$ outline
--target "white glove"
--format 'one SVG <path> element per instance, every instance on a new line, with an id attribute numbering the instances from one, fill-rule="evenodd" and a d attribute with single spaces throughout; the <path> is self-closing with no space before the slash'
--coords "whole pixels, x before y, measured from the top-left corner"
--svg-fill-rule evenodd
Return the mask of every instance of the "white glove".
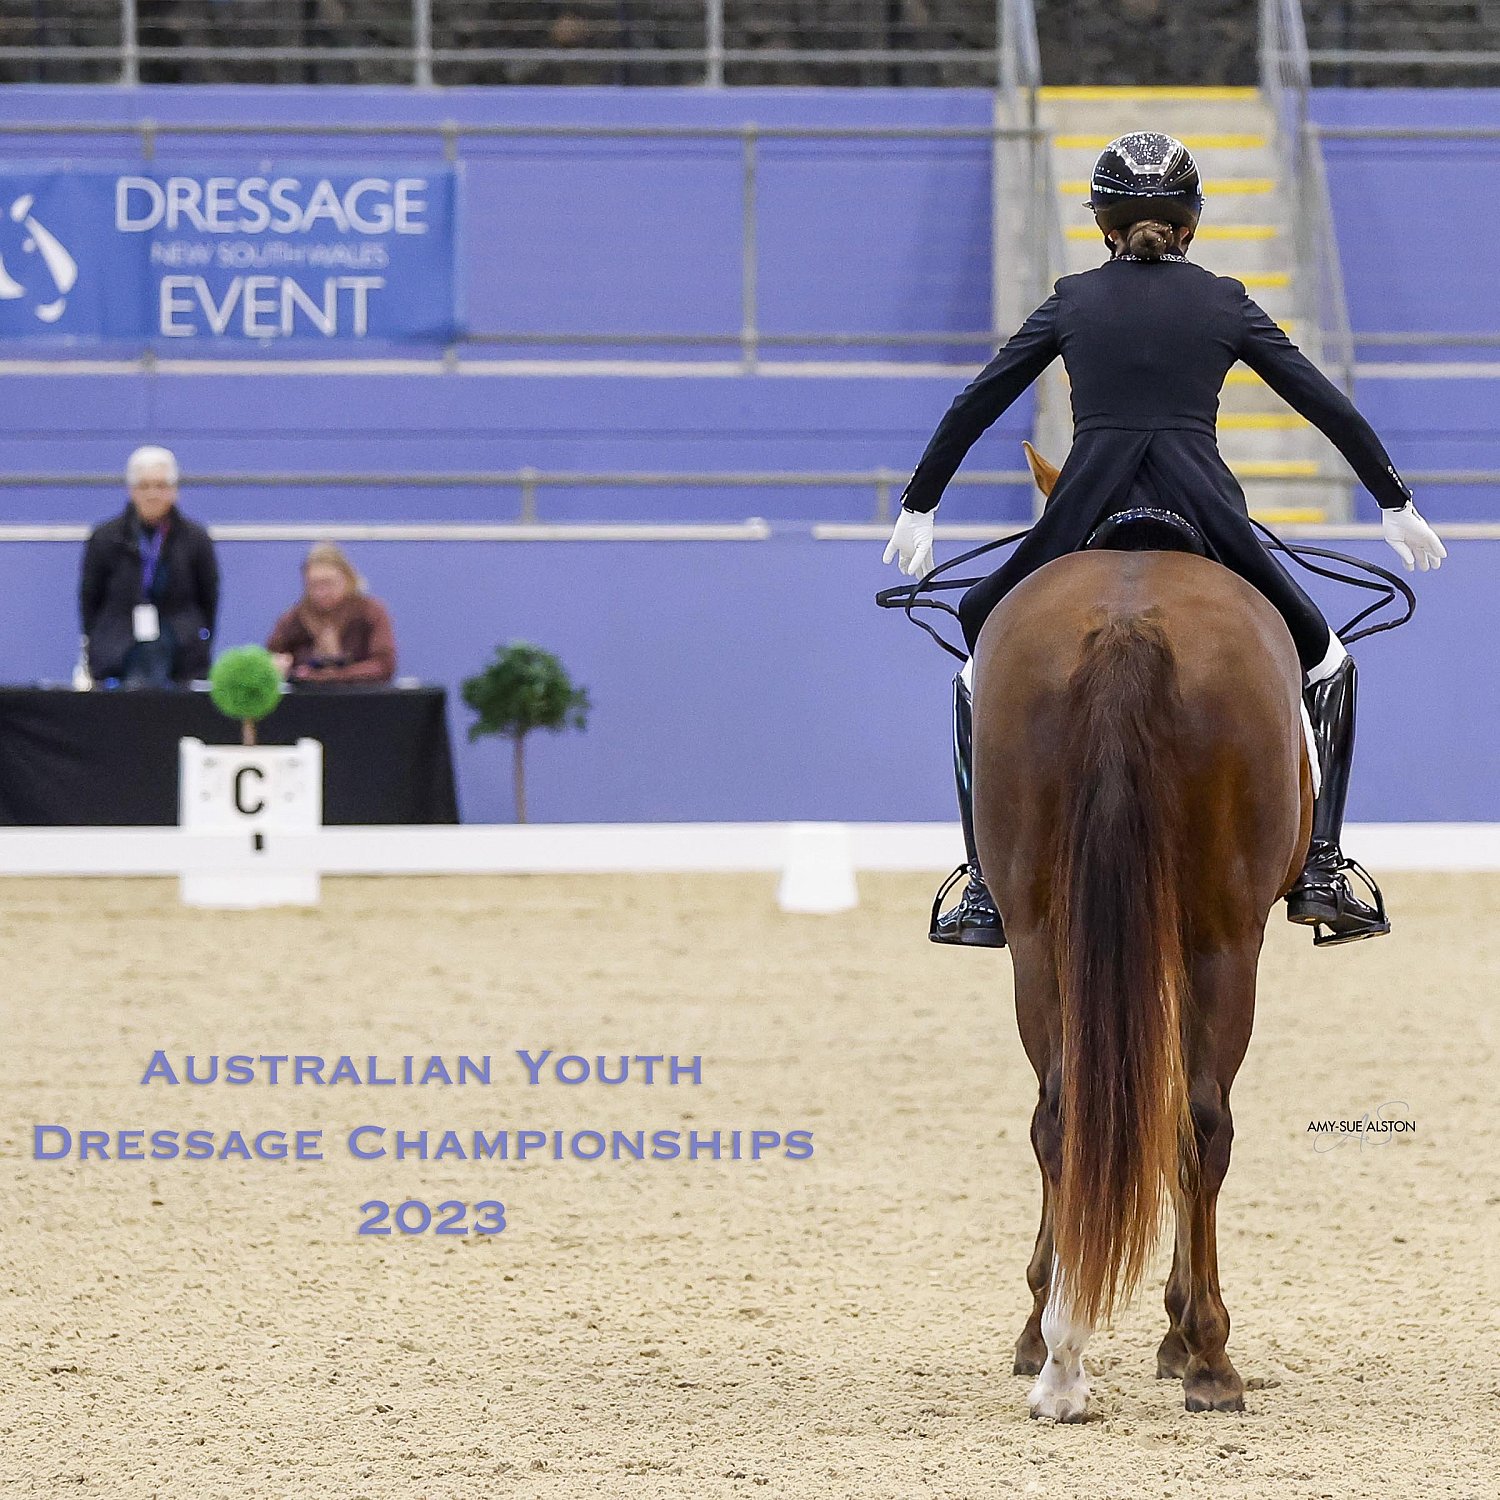
<path id="1" fill-rule="evenodd" d="M 1401 559 L 1408 572 L 1417 566 L 1423 571 L 1438 568 L 1446 554 L 1446 549 L 1436 533 L 1417 511 L 1413 502 L 1409 501 L 1400 509 L 1383 509 L 1382 514 L 1382 527 L 1385 540 Z"/>
<path id="2" fill-rule="evenodd" d="M 933 551 L 934 517 L 932 512 L 914 512 L 902 506 L 890 540 L 883 555 L 883 562 L 888 564 L 899 557 L 900 572 L 914 577 L 925 577 L 934 567 Z"/>

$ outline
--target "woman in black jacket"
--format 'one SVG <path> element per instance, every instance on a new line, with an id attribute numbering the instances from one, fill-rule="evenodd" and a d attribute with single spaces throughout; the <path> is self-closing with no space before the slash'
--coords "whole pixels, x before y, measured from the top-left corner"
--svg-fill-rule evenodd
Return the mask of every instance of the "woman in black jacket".
<path id="1" fill-rule="evenodd" d="M 1194 523 L 1211 556 L 1257 587 L 1282 613 L 1298 650 L 1322 776 L 1306 868 L 1287 898 L 1290 920 L 1327 926 L 1331 941 L 1350 941 L 1390 930 L 1380 911 L 1353 894 L 1339 844 L 1354 738 L 1355 666 L 1313 602 L 1266 550 L 1250 524 L 1244 494 L 1217 449 L 1218 394 L 1232 365 L 1240 359 L 1333 442 L 1381 506 L 1384 536 L 1407 566 L 1437 567 L 1446 554 L 1370 426 L 1233 278 L 1216 276 L 1184 258 L 1203 206 L 1198 171 L 1185 146 L 1167 135 L 1149 132 L 1123 136 L 1106 147 L 1094 167 L 1090 203 L 1112 258 L 1092 271 L 1059 279 L 1053 293 L 950 407 L 915 469 L 885 558 L 915 577 L 932 570 L 932 511 L 972 443 L 1061 354 L 1070 379 L 1076 437 L 1044 513 L 1001 568 L 965 592 L 960 620 L 971 653 L 987 614 L 1010 589 L 1045 563 L 1080 548 L 1099 521 L 1122 510 L 1144 506 L 1170 510 Z M 1003 927 L 979 871 L 973 836 L 969 783 L 970 663 L 955 681 L 955 762 L 967 858 L 953 878 L 969 877 L 959 905 L 934 919 L 930 937 L 938 942 L 1004 946 Z"/>
<path id="2" fill-rule="evenodd" d="M 125 472 L 130 499 L 122 513 L 98 526 L 89 537 L 82 562 L 79 599 L 82 630 L 87 639 L 89 670 L 97 685 L 113 679 L 127 685 L 169 685 L 207 676 L 219 597 L 219 576 L 213 545 L 207 530 L 177 510 L 178 467 L 174 455 L 163 447 L 141 447 L 130 455 Z"/>

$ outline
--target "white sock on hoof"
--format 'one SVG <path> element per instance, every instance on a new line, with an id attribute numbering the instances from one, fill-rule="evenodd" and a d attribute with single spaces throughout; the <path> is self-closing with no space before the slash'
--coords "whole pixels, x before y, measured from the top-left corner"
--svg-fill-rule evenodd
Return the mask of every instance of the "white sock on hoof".
<path id="1" fill-rule="evenodd" d="M 1041 1331 L 1048 1350 L 1048 1357 L 1029 1394 L 1029 1409 L 1032 1416 L 1062 1422 L 1080 1421 L 1086 1418 L 1089 1388 L 1082 1361 L 1083 1352 L 1093 1330 L 1091 1325 L 1076 1317 L 1072 1311 L 1060 1265 L 1054 1253 L 1047 1303 L 1041 1321 Z"/>

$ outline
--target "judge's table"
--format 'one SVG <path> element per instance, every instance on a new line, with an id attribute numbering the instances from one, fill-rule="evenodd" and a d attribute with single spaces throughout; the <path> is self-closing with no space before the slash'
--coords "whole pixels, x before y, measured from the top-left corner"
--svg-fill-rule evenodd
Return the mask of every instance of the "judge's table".
<path id="1" fill-rule="evenodd" d="M 205 689 L 127 689 L 79 691 L 41 686 L 0 686 L 0 826 L 169 826 L 178 823 L 179 741 L 188 736 L 210 743 L 239 743 L 239 727 L 216 710 Z M 457 823 L 458 811 L 444 688 L 425 685 L 402 686 L 298 685 L 257 727 L 259 743 L 289 745 L 308 737 L 323 746 L 323 823 L 336 825 Z"/>

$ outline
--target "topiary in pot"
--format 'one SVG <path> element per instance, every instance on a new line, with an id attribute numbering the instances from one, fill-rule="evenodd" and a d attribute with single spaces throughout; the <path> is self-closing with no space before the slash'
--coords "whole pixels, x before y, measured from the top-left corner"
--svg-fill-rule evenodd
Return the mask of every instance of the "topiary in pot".
<path id="1" fill-rule="evenodd" d="M 271 654 L 262 646 L 249 645 L 226 650 L 213 663 L 209 676 L 211 701 L 223 714 L 242 723 L 242 743 L 252 747 L 256 742 L 256 722 L 270 713 L 279 704 L 282 693 L 282 680 Z"/>
<path id="2" fill-rule="evenodd" d="M 477 715 L 467 734 L 470 743 L 490 734 L 511 738 L 513 747 L 513 775 L 516 821 L 526 823 L 524 744 L 527 735 L 538 728 L 557 733 L 568 728 L 585 729 L 590 705 L 587 691 L 574 685 L 559 659 L 553 653 L 519 640 L 497 648 L 494 657 L 479 673 L 462 682 L 462 699 Z"/>

